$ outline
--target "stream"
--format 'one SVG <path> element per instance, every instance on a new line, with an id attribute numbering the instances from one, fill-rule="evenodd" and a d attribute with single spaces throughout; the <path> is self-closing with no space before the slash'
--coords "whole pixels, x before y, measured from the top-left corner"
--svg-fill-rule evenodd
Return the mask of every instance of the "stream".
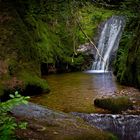
<path id="1" fill-rule="evenodd" d="M 113 96 L 115 95 L 117 91 L 125 89 L 126 87 L 119 85 L 115 80 L 115 78 L 112 73 L 97 73 L 99 74 L 87 73 L 77 72 L 75 73 L 69 73 L 63 74 L 51 75 L 44 77 L 48 82 L 48 83 L 51 88 L 51 92 L 48 94 L 44 94 L 37 96 L 31 98 L 31 101 L 48 107 L 52 109 L 61 111 L 66 112 L 83 112 L 88 113 L 99 112 L 99 110 L 95 107 L 94 106 L 93 100 L 98 97 L 107 96 Z"/>
<path id="2" fill-rule="evenodd" d="M 139 140 L 140 138 L 140 116 L 138 115 L 134 115 L 104 114 L 107 113 L 94 106 L 93 100 L 98 97 L 107 96 L 116 96 L 117 92 L 125 91 L 132 92 L 130 87 L 123 86 L 118 84 L 115 79 L 115 78 L 111 72 L 109 73 L 87 73 L 77 72 L 75 73 L 69 73 L 63 74 L 51 75 L 44 77 L 48 82 L 51 88 L 51 92 L 49 94 L 45 94 L 45 93 L 37 96 L 33 96 L 31 99 L 31 103 L 32 102 L 46 106 L 51 109 L 66 112 L 66 113 L 73 112 L 75 112 L 71 114 L 82 118 L 86 121 L 91 125 L 93 125 L 99 128 L 113 133 L 118 136 L 120 140 Z M 139 90 L 138 93 L 136 94 L 139 94 Z"/>
<path id="3" fill-rule="evenodd" d="M 107 131 L 109 131 L 115 134 L 119 139 L 120 140 L 139 140 L 140 138 L 140 115 L 124 115 L 116 114 L 118 115 L 108 114 L 90 114 L 76 113 L 72 113 L 73 115 L 78 116 L 82 118 L 86 121 L 92 126 L 95 126 L 100 129 Z"/>
<path id="4" fill-rule="evenodd" d="M 94 54 L 94 59 L 93 64 L 91 70 L 85 72 L 51 75 L 44 77 L 48 82 L 51 88 L 50 94 L 44 94 L 36 96 L 31 98 L 31 102 L 43 105 L 54 110 L 62 111 L 68 113 L 73 112 L 72 114 L 76 116 L 80 117 L 86 121 L 92 126 L 96 126 L 100 129 L 111 132 L 118 136 L 120 140 L 140 140 L 140 115 L 133 115 L 132 116 L 130 112 L 129 115 L 115 114 L 109 114 L 104 110 L 98 108 L 94 106 L 94 99 L 109 96 L 109 97 L 118 96 L 118 93 L 120 94 L 119 96 L 128 96 L 132 98 L 136 97 L 134 101 L 139 103 L 140 99 L 140 92 L 135 90 L 128 87 L 122 86 L 117 83 L 115 78 L 112 72 L 107 72 L 111 69 L 110 67 L 112 59 L 115 58 L 116 53 L 119 45 L 119 41 L 123 30 L 125 25 L 125 21 L 124 17 L 118 16 L 113 16 L 105 22 L 102 26 L 99 36 L 97 48 L 98 48 L 99 54 L 97 53 Z M 134 95 L 137 91 L 136 96 Z M 102 57 L 101 59 L 100 54 Z"/>

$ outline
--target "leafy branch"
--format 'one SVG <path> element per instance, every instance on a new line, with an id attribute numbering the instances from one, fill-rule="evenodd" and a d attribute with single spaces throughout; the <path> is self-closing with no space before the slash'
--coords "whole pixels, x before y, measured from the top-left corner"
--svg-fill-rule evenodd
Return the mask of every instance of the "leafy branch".
<path id="1" fill-rule="evenodd" d="M 14 117 L 12 117 L 9 113 L 13 107 L 21 104 L 27 104 L 28 102 L 29 97 L 26 97 L 22 96 L 16 91 L 14 95 L 12 94 L 10 94 L 11 99 L 5 102 L 0 102 L 0 138 L 1 140 L 5 140 L 14 139 L 14 130 L 17 128 L 26 129 L 27 122 L 26 124 L 26 122 L 22 122 L 17 124 Z"/>

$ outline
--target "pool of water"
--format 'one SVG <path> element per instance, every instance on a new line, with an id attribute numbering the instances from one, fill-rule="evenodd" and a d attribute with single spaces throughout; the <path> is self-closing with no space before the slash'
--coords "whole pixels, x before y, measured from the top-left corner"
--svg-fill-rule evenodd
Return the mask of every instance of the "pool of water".
<path id="1" fill-rule="evenodd" d="M 48 82 L 49 85 L 51 89 L 51 91 L 49 94 L 45 94 L 45 93 L 31 98 L 31 101 L 48 107 L 52 109 L 61 111 L 66 112 L 81 112 L 90 113 L 96 112 L 100 111 L 96 108 L 95 109 L 93 102 L 95 98 L 104 96 L 108 95 L 112 95 L 116 93 L 116 91 L 123 89 L 124 87 L 120 85 L 116 82 L 115 78 L 111 72 L 105 73 L 93 73 L 77 72 L 75 73 L 57 74 L 44 77 Z"/>

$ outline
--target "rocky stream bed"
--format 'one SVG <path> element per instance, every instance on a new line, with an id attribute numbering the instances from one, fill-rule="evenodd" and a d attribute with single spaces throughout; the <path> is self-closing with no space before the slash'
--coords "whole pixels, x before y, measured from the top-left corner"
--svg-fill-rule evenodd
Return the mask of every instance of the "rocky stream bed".
<path id="1" fill-rule="evenodd" d="M 31 103 L 27 104 L 29 105 L 21 105 L 16 107 L 11 111 L 14 117 L 15 116 L 17 120 L 18 121 L 24 121 L 28 122 L 28 124 L 27 129 L 23 130 L 17 130 L 16 133 L 18 139 L 27 140 L 93 140 L 91 139 L 98 140 L 113 140 L 117 139 L 111 134 L 103 131 L 102 130 L 88 124 L 78 117 L 79 118 L 72 116 L 74 115 L 66 114 L 61 112 L 53 111 L 42 106 Z"/>
<path id="2" fill-rule="evenodd" d="M 96 112 L 91 113 L 75 112 L 64 113 L 54 109 L 48 109 L 48 107 L 39 105 L 32 103 L 27 104 L 29 105 L 22 105 L 15 107 L 12 111 L 13 116 L 15 116 L 18 121 L 22 120 L 28 122 L 27 130 L 16 130 L 16 134 L 19 139 L 28 140 L 116 140 L 116 137 L 109 133 L 112 133 L 117 136 L 119 140 L 140 140 L 140 94 L 139 90 L 132 87 L 126 87 L 121 89 L 116 90 L 112 93 L 106 94 L 106 92 L 98 94 L 98 98 L 106 98 L 111 97 L 109 98 L 120 97 L 128 97 L 131 101 L 133 103 L 133 107 L 124 111 L 123 111 L 118 114 L 112 114 L 108 111 L 97 107 Z M 76 101 L 81 105 L 79 100 Z M 91 100 L 94 102 L 94 99 Z"/>

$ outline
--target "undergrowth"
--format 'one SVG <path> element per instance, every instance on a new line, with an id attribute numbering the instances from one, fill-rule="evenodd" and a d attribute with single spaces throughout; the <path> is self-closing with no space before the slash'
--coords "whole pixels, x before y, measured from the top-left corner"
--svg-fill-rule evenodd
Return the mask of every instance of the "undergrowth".
<path id="1" fill-rule="evenodd" d="M 0 102 L 0 139 L 3 140 L 12 140 L 16 139 L 15 135 L 14 134 L 16 128 L 25 129 L 26 129 L 27 124 L 28 123 L 24 122 L 17 123 L 14 117 L 12 117 L 10 113 L 9 113 L 13 107 L 14 107 L 21 104 L 27 104 L 28 102 L 29 97 L 24 97 L 19 94 L 18 94 L 17 90 L 14 95 L 12 94 L 10 94 L 11 99 L 5 102 Z"/>

